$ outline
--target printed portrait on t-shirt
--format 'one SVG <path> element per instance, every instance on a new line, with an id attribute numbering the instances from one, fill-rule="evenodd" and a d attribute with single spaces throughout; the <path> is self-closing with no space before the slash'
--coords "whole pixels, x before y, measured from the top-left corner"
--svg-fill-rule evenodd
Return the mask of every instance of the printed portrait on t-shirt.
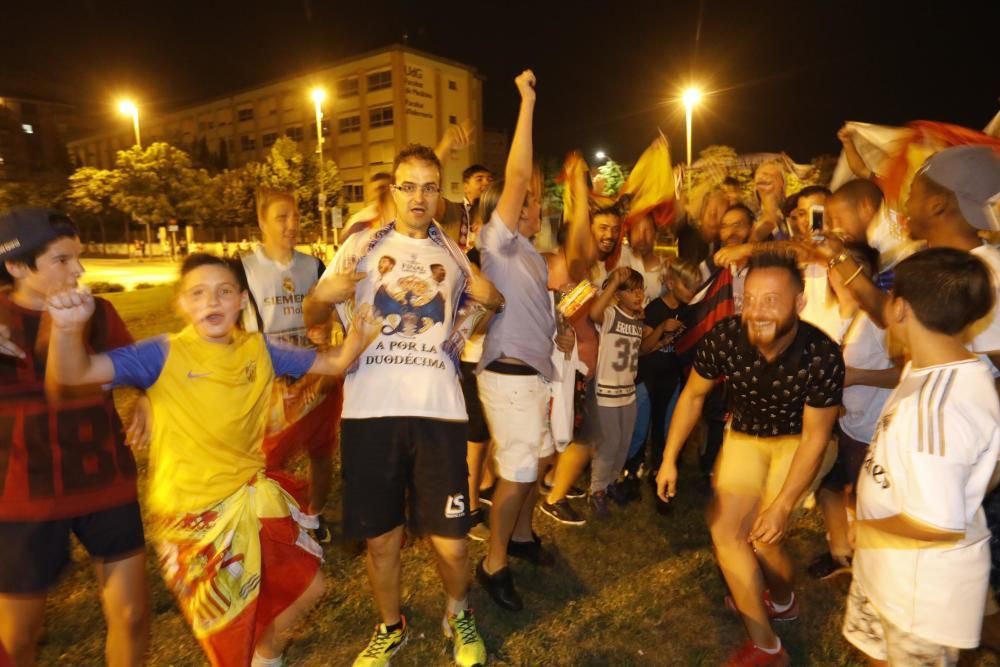
<path id="1" fill-rule="evenodd" d="M 391 257 L 384 255 L 378 261 L 379 276 L 373 305 L 383 318 L 382 334 L 386 335 L 399 334 L 405 337 L 411 337 L 424 333 L 436 324 L 443 324 L 445 319 L 445 296 L 442 291 L 447 273 L 444 266 L 440 264 L 427 265 L 414 258 L 399 264 Z"/>

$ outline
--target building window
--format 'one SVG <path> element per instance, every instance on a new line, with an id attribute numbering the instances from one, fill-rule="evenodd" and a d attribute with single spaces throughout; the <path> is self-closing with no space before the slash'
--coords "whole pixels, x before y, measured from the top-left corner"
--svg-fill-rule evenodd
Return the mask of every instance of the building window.
<path id="1" fill-rule="evenodd" d="M 457 124 L 457 117 L 454 115 L 449 115 L 449 123 L 453 124 Z"/>
<path id="2" fill-rule="evenodd" d="M 302 141 L 303 135 L 303 130 L 301 126 L 296 126 L 287 128 L 286 133 L 287 136 L 295 141 Z"/>
<path id="3" fill-rule="evenodd" d="M 453 80 L 449 80 L 448 85 L 449 90 L 456 90 L 457 92 L 457 82 Z"/>
<path id="4" fill-rule="evenodd" d="M 358 95 L 359 90 L 358 79 L 357 77 L 351 77 L 338 80 L 336 85 L 338 98 L 352 97 Z"/>
<path id="5" fill-rule="evenodd" d="M 369 110 L 369 126 L 372 128 L 384 127 L 393 125 L 393 110 L 391 105 L 376 107 Z"/>
<path id="6" fill-rule="evenodd" d="M 328 120 L 322 120 L 322 133 L 324 137 L 329 136 L 330 132 L 330 125 Z M 314 122 L 310 124 L 310 130 L 311 136 L 315 136 L 316 132 L 316 123 Z"/>
<path id="7" fill-rule="evenodd" d="M 253 120 L 254 116 L 254 112 L 253 108 L 244 108 L 238 110 L 238 120 L 241 122 L 249 121 Z"/>
<path id="8" fill-rule="evenodd" d="M 262 136 L 262 145 L 265 147 L 271 147 L 277 140 L 278 134 L 274 132 L 266 133 Z"/>
<path id="9" fill-rule="evenodd" d="M 32 124 L 27 123 L 23 123 L 21 126 L 24 133 L 27 134 L 32 134 L 34 133 L 33 126 Z"/>
<path id="10" fill-rule="evenodd" d="M 339 134 L 347 134 L 360 131 L 361 120 L 360 119 L 360 115 L 355 115 L 351 116 L 338 118 L 338 130 Z"/>
<path id="11" fill-rule="evenodd" d="M 347 203 L 359 203 L 364 201 L 364 186 L 361 184 L 346 184 L 344 188 L 344 194 Z"/>
<path id="12" fill-rule="evenodd" d="M 255 149 L 255 138 L 246 134 L 241 137 L 241 147 L 242 151 L 246 152 L 251 151 Z"/>
<path id="13" fill-rule="evenodd" d="M 392 75 L 390 70 L 384 70 L 367 75 L 367 90 L 370 92 L 384 89 L 391 88 L 392 84 Z"/>

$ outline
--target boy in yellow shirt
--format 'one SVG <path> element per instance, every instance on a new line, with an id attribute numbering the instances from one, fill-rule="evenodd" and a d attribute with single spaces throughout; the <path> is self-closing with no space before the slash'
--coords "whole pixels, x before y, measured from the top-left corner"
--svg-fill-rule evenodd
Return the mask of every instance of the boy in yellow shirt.
<path id="1" fill-rule="evenodd" d="M 278 377 L 309 374 L 342 375 L 378 331 L 378 323 L 362 315 L 342 347 L 325 353 L 271 344 L 263 335 L 246 333 L 235 326 L 248 299 L 229 260 L 195 252 L 182 265 L 177 307 L 188 325 L 178 334 L 153 338 L 103 354 L 87 355 L 81 329 L 94 308 L 91 295 L 70 289 L 49 296 L 48 309 L 53 321 L 48 370 L 51 383 L 73 385 L 110 383 L 143 387 L 151 400 L 154 426 L 150 454 L 150 487 L 146 502 L 150 536 L 156 542 L 164 575 L 212 665 L 283 665 L 281 656 L 295 621 L 318 601 L 325 586 L 319 567 L 322 552 L 306 531 L 316 520 L 303 514 L 290 494 L 266 474 L 262 447 L 272 382 Z"/>

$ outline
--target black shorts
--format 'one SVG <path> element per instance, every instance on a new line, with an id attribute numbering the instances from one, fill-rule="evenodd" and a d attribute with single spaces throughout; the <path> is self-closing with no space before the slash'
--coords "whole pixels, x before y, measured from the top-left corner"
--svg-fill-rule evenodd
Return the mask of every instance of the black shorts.
<path id="1" fill-rule="evenodd" d="M 838 440 L 838 450 L 835 462 L 829 473 L 825 476 L 820 485 L 823 488 L 835 491 L 843 491 L 847 486 L 856 487 L 861 468 L 868 451 L 868 445 L 853 439 L 842 432 L 839 427 L 835 430 Z"/>
<path id="2" fill-rule="evenodd" d="M 461 369 L 461 384 L 468 416 L 468 430 L 467 441 L 471 442 L 482 443 L 488 442 L 491 438 L 479 396 L 477 379 L 475 373 L 476 363 L 462 361 L 460 365 Z"/>
<path id="3" fill-rule="evenodd" d="M 341 445 L 343 492 L 343 529 L 346 536 L 357 539 L 377 537 L 405 523 L 413 534 L 458 538 L 464 537 L 472 526 L 468 510 L 467 423 L 412 417 L 382 417 L 363 419 L 343 419 L 341 423 Z"/>
<path id="4" fill-rule="evenodd" d="M 138 503 L 134 501 L 116 507 L 69 519 L 15 522 L 0 522 L 0 594 L 23 595 L 43 593 L 54 585 L 70 560 L 70 533 L 74 533 L 93 560 L 109 562 L 126 558 L 142 550 L 145 543 L 142 522 Z"/>

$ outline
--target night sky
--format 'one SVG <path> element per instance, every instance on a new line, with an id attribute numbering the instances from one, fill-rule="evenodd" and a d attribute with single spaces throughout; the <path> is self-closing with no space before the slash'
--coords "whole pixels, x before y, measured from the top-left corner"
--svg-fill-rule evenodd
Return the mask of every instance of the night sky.
<path id="1" fill-rule="evenodd" d="M 800 0 L 796 2 L 566 2 L 502 3 L 338 2 L 316 0 L 111 2 L 104 0 L 9 2 L 0 15 L 0 87 L 44 95 L 47 84 L 69 85 L 74 101 L 103 113 L 117 94 L 129 91 L 144 104 L 169 109 L 303 71 L 326 62 L 407 39 L 410 45 L 475 66 L 484 76 L 485 125 L 510 129 L 516 114 L 516 92 L 511 79 L 524 67 L 533 67 L 539 79 L 535 137 L 538 154 L 557 157 L 574 147 L 591 154 L 599 148 L 621 162 L 632 162 L 660 127 L 669 138 L 675 162 L 684 158 L 683 113 L 675 96 L 691 80 L 714 92 L 695 116 L 695 151 L 715 142 L 731 145 L 741 152 L 784 150 L 799 162 L 840 149 L 834 133 L 845 119 L 895 124 L 914 119 L 943 120 L 981 129 L 1000 108 L 1000 2 L 906 2 Z"/>

